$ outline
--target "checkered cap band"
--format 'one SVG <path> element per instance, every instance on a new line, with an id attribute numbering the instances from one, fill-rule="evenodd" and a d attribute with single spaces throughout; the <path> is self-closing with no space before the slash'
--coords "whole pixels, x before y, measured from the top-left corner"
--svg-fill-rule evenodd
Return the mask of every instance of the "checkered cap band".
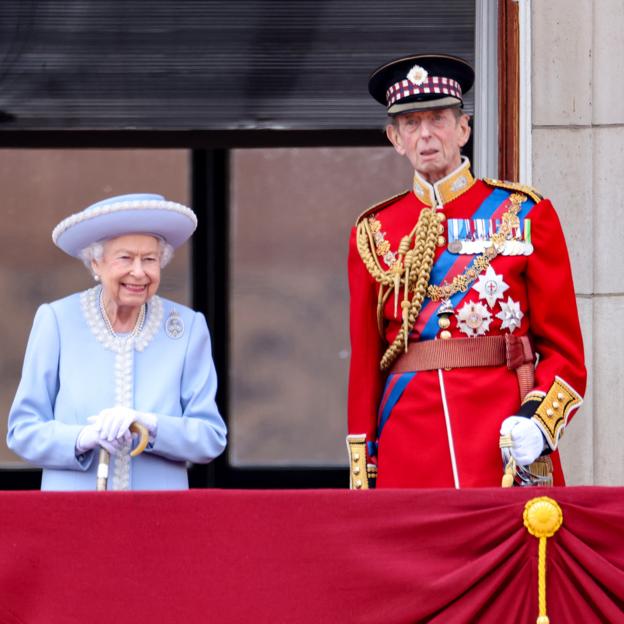
<path id="1" fill-rule="evenodd" d="M 448 95 L 462 99 L 462 93 L 460 85 L 457 81 L 446 77 L 430 76 L 424 81 L 417 85 L 406 79 L 400 81 L 390 86 L 386 93 L 387 105 L 389 106 L 409 96 L 423 94 L 435 94 Z"/>

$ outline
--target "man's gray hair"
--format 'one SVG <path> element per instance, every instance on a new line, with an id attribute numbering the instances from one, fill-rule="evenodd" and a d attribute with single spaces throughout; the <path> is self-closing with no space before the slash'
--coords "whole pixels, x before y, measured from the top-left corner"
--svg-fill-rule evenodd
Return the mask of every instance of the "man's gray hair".
<path id="1" fill-rule="evenodd" d="M 82 249 L 79 254 L 80 258 L 93 277 L 95 277 L 95 273 L 92 266 L 92 261 L 100 262 L 103 258 L 105 241 L 97 241 Z M 171 244 L 158 237 L 154 237 L 158 240 L 160 255 L 160 267 L 163 268 L 170 262 L 174 254 L 174 249 Z"/>
<path id="2" fill-rule="evenodd" d="M 440 110 L 448 109 L 452 111 L 456 119 L 459 120 L 462 116 L 467 114 L 462 106 L 450 106 L 439 109 Z M 399 115 L 387 115 L 387 119 L 386 126 L 384 126 L 384 131 L 387 124 L 393 125 L 398 129 L 398 119 Z M 439 110 L 437 109 L 428 109 L 431 110 Z M 412 112 L 419 112 L 417 111 L 409 111 Z"/>

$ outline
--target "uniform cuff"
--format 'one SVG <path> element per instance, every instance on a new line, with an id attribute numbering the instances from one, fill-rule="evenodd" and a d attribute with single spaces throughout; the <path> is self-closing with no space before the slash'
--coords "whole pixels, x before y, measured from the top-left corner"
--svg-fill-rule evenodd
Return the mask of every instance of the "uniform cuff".
<path id="1" fill-rule="evenodd" d="M 531 419 L 538 425 L 544 436 L 550 450 L 556 450 L 560 438 L 567 423 L 571 412 L 582 404 L 582 397 L 572 387 L 559 377 L 555 377 L 555 381 L 546 394 L 534 392 L 528 394 L 517 414 Z"/>

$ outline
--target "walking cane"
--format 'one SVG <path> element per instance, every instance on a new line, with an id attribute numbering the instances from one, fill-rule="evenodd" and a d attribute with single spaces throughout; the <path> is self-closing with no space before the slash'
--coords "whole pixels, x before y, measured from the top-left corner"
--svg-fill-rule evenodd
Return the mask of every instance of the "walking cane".
<path id="1" fill-rule="evenodd" d="M 107 487 L 110 457 L 110 453 L 103 448 L 100 447 L 97 471 L 96 491 L 106 491 Z M 131 451 L 130 456 L 135 457 L 142 453 L 148 444 L 149 436 L 148 430 L 144 426 L 137 422 L 133 422 L 129 427 L 130 431 L 139 435 L 139 441 L 136 447 Z"/>

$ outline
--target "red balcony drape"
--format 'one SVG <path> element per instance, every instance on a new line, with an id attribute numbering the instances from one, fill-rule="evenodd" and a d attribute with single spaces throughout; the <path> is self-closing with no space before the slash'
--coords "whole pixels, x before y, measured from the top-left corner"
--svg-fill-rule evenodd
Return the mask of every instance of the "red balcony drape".
<path id="1" fill-rule="evenodd" d="M 624 622 L 624 488 L 586 488 L 368 491 L 198 491 L 162 493 L 78 493 L 0 492 L 0 623 L 42 624 L 93 622 L 332 624 L 369 623 L 383 624 L 446 623 L 535 623 L 537 615 L 537 541 L 523 527 L 522 514 L 526 500 L 546 494 L 556 500 L 564 513 L 563 526 L 547 543 L 547 606 L 551 624 Z"/>

